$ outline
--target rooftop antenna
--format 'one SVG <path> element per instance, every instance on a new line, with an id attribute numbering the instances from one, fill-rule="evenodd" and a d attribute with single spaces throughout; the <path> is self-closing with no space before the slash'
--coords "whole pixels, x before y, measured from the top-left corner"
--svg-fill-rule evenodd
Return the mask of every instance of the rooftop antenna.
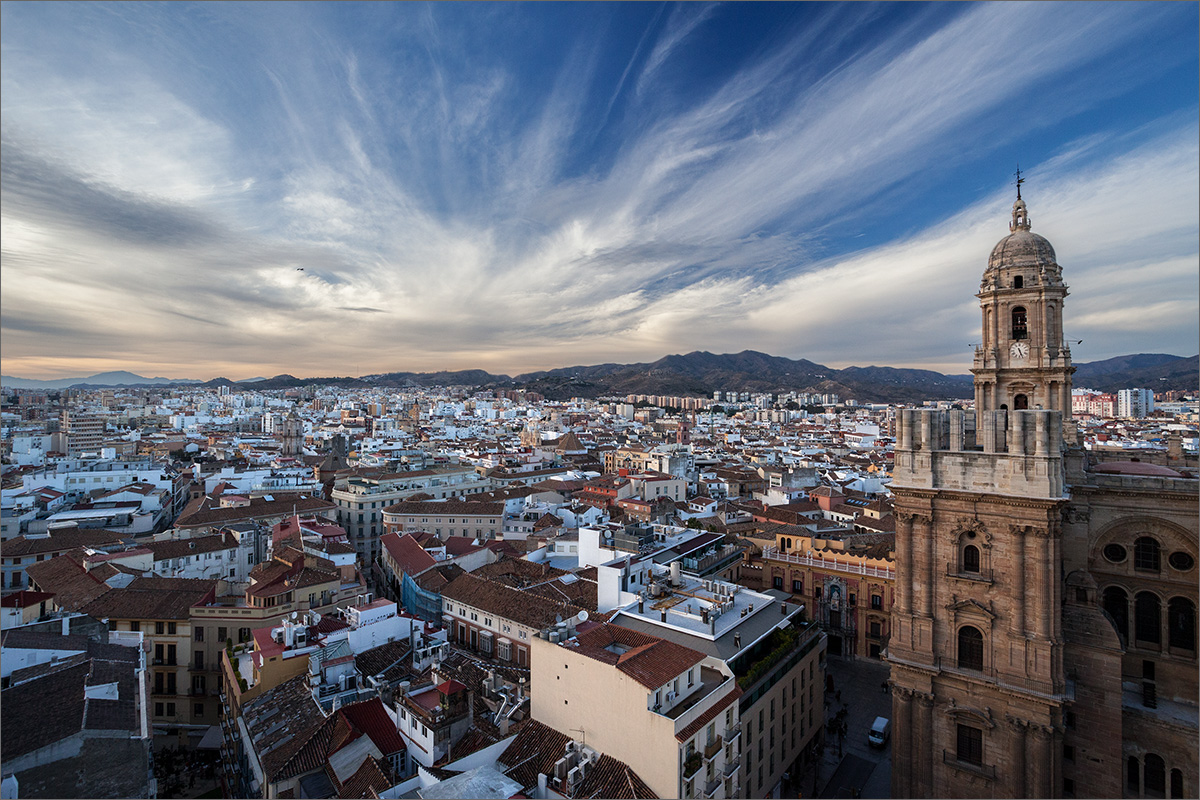
<path id="1" fill-rule="evenodd" d="M 1016 179 L 1015 183 L 1017 188 L 1017 200 L 1021 199 L 1021 186 L 1025 180 L 1021 175 L 1021 171 L 1018 163 L 1015 175 Z"/>
<path id="2" fill-rule="evenodd" d="M 585 729 L 582 728 L 578 729 L 569 729 L 570 731 L 575 732 L 579 732 L 581 735 L 581 744 L 586 746 L 586 733 Z"/>

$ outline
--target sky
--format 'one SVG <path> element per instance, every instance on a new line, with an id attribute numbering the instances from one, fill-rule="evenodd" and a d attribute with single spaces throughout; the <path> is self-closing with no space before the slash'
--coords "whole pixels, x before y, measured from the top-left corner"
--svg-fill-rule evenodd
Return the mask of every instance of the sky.
<path id="1" fill-rule="evenodd" d="M 1018 163 L 1034 231 L 1052 241 L 1071 293 L 1063 312 L 1076 363 L 1141 352 L 1190 356 L 1200 350 L 1200 7 L 1195 3 L 334 3 L 6 3 L 0 4 L 0 356 L 5 374 L 47 380 L 118 369 L 173 378 L 352 375 L 473 368 L 508 374 L 572 365 L 648 362 L 672 353 L 756 350 L 833 366 L 882 365 L 966 373 L 981 323 L 976 291 L 991 248 L 1008 232 Z"/>

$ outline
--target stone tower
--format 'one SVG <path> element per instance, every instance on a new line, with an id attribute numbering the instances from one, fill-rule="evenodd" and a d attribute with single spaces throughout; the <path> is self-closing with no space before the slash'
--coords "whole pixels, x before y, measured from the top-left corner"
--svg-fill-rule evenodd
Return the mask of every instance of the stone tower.
<path id="1" fill-rule="evenodd" d="M 1069 420 L 1071 413 L 1071 356 L 1064 340 L 1062 321 L 1063 302 L 1068 293 L 1052 245 L 1043 237 L 1030 231 L 1031 222 L 1018 185 L 1018 196 L 1013 208 L 1009 234 L 993 248 L 978 294 L 982 312 L 982 343 L 976 348 L 972 372 L 975 376 L 975 407 L 977 411 L 1034 409 L 1039 408 L 1058 410 Z"/>
<path id="2" fill-rule="evenodd" d="M 1063 421 L 1070 412 L 1072 366 L 1062 335 L 1062 302 L 1067 293 L 1050 242 L 1030 231 L 1025 203 L 1018 195 L 1008 236 L 993 249 L 982 283 L 983 337 L 974 357 L 976 411 L 903 410 L 899 413 L 893 484 L 896 517 L 897 584 L 888 659 L 892 668 L 894 719 L 892 794 L 896 797 L 1049 797 L 1059 795 L 1064 709 L 1074 690 L 1064 667 L 1060 580 L 1062 517 L 1065 504 Z"/>

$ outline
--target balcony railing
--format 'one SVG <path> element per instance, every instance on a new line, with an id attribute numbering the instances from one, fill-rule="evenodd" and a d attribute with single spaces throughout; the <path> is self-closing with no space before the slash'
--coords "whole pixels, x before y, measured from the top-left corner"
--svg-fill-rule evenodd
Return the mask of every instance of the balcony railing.
<path id="1" fill-rule="evenodd" d="M 724 734 L 724 738 L 726 742 L 732 742 L 741 734 L 741 721 L 725 729 Z"/>
<path id="2" fill-rule="evenodd" d="M 992 570 L 990 568 L 986 569 L 981 568 L 974 571 L 969 571 L 962 569 L 956 565 L 947 563 L 945 575 L 949 578 L 954 579 L 970 581 L 985 584 L 990 584 L 994 583 Z"/>
<path id="3" fill-rule="evenodd" d="M 705 783 L 705 789 L 704 793 L 706 797 L 712 797 L 716 791 L 722 784 L 722 780 L 721 776 L 716 776 Z"/>
<path id="4" fill-rule="evenodd" d="M 763 549 L 763 558 L 768 559 L 851 574 L 894 580 L 895 576 L 895 570 L 890 568 L 877 567 L 830 558 L 782 552 L 776 547 L 770 546 Z"/>
<path id="5" fill-rule="evenodd" d="M 733 775 L 738 769 L 740 765 L 740 761 L 736 758 L 729 758 L 723 768 L 723 775 L 726 777 Z"/>
<path id="6" fill-rule="evenodd" d="M 980 764 L 976 764 L 972 762 L 960 760 L 957 754 L 943 749 L 943 763 L 959 769 L 965 770 L 989 779 L 995 780 L 995 767 L 991 765 Z"/>
<path id="7" fill-rule="evenodd" d="M 936 667 L 943 672 L 976 679 L 983 679 L 1002 687 L 1049 696 L 1061 696 L 1070 701 L 1075 700 L 1075 681 L 1073 675 L 1067 675 L 1061 687 L 1055 686 L 1052 681 L 1040 680 L 1004 674 L 993 668 L 973 669 L 959 666 L 956 658 L 938 657 L 935 661 Z"/>
<path id="8" fill-rule="evenodd" d="M 712 758 L 721 751 L 723 743 L 722 741 L 722 737 L 718 735 L 715 739 L 707 744 L 704 749 L 704 758 L 706 761 Z"/>

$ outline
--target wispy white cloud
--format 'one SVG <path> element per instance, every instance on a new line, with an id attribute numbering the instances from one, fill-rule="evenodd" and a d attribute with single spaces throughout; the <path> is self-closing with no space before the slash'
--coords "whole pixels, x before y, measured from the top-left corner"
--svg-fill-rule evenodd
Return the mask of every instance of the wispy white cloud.
<path id="1" fill-rule="evenodd" d="M 130 55 L 80 82 L 32 52 L 4 52 L 3 339 L 7 374 L 22 368 L 33 378 L 106 353 L 122 353 L 126 366 L 204 363 L 234 375 L 343 372 L 350 349 L 365 371 L 474 367 L 510 372 L 593 361 L 651 360 L 672 351 L 757 349 L 839 365 L 877 363 L 964 369 L 978 320 L 973 292 L 988 251 L 1005 228 L 1007 199 L 997 187 L 950 219 L 925 218 L 918 231 L 860 253 L 829 258 L 828 227 L 865 212 L 884 189 L 958 160 L 959 142 L 1012 139 L 1015 117 L 1030 129 L 1054 122 L 1054 102 L 1029 103 L 1032 86 L 1053 96 L 1055 76 L 1073 72 L 1143 34 L 1161 15 L 1115 6 L 991 4 L 967 7 L 938 29 L 904 28 L 866 48 L 849 47 L 872 15 L 825 9 L 799 28 L 787 46 L 764 52 L 691 105 L 656 104 L 647 87 L 663 83 L 690 36 L 716 13 L 714 6 L 676 7 L 638 75 L 640 119 L 605 167 L 579 168 L 578 142 L 607 117 L 619 87 L 593 111 L 587 99 L 597 77 L 596 47 L 574 46 L 540 98 L 530 99 L 505 63 L 467 52 L 429 9 L 423 55 L 387 61 L 362 42 L 304 47 L 305 26 L 293 24 L 295 54 L 270 53 L 256 79 L 270 90 L 253 95 L 262 129 L 249 131 L 243 109 L 206 104 L 174 90 L 180 76 L 160 75 Z M 1123 142 L 1106 130 L 1073 140 L 1039 166 L 1034 226 L 1058 245 L 1074 294 L 1067 324 L 1100 357 L 1150 348 L 1156 324 L 1177 348 L 1195 340 L 1197 132 L 1192 112 Z"/>

